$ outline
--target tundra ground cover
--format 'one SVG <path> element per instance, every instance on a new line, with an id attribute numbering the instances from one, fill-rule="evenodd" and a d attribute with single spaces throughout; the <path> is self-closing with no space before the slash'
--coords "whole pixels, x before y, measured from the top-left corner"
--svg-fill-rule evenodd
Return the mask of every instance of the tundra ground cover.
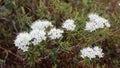
<path id="1" fill-rule="evenodd" d="M 0 3 L 0 51 L 1 49 L 0 56 L 0 64 L 1 68 L 30 68 L 28 67 L 37 68 L 119 68 L 120 66 L 120 12 L 120 8 L 119 4 L 120 2 L 117 0 L 88 0 L 90 1 L 84 0 L 1 0 Z M 14 44 L 15 40 L 20 33 L 23 33 L 22 38 L 18 39 L 17 44 L 20 43 L 18 44 L 25 42 L 32 42 L 32 46 L 31 43 L 25 43 L 20 45 L 28 45 L 26 46 L 19 46 L 19 47 Z M 41 25 L 39 23 L 35 25 L 34 23 L 42 20 L 43 21 L 45 25 L 41 24 L 43 25 L 40 27 L 36 27 Z M 93 14 L 97 14 L 96 18 L 90 16 L 91 12 Z M 19 43 L 19 40 L 23 40 L 22 39 L 24 40 Z M 39 28 L 41 30 L 39 30 L 35 28 Z M 95 50 L 98 53 L 94 53 Z M 32 41 L 30 36 L 32 36 Z M 83 50 L 85 48 L 88 50 Z M 27 46 L 30 45 L 30 47 Z M 88 58 L 91 57 L 91 59 Z M 52 24 L 47 24 L 50 23 Z M 31 26 L 34 25 L 36 26 Z M 26 34 L 25 36 L 23 35 Z M 101 57 L 103 58 L 98 58 Z"/>

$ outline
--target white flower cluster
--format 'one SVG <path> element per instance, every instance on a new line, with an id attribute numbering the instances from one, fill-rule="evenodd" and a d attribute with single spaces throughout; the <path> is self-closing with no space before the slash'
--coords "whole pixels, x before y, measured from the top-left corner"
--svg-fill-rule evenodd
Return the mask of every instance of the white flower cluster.
<path id="1" fill-rule="evenodd" d="M 50 26 L 51 28 L 53 26 L 52 23 L 46 20 L 38 20 L 34 22 L 33 23 L 31 26 L 31 27 L 34 31 L 35 29 L 44 30 L 48 27 Z"/>
<path id="2" fill-rule="evenodd" d="M 56 39 L 61 37 L 63 32 L 64 32 L 64 31 L 60 29 L 53 28 L 48 32 L 48 36 L 49 35 L 51 39 Z"/>
<path id="3" fill-rule="evenodd" d="M 71 30 L 71 31 L 75 30 L 76 24 L 75 26 L 74 21 L 75 20 L 69 19 L 65 21 L 62 26 L 64 28 L 67 30 Z"/>
<path id="4" fill-rule="evenodd" d="M 110 27 L 110 25 L 109 21 L 104 18 L 103 18 L 100 16 L 96 14 L 89 14 L 88 18 L 89 18 L 90 21 L 88 22 L 86 22 L 85 30 L 89 30 L 90 32 L 94 31 L 99 28 L 104 28 L 106 25 L 106 27 Z"/>
<path id="5" fill-rule="evenodd" d="M 102 58 L 104 54 L 102 51 L 102 49 L 97 46 L 96 46 L 93 48 L 88 47 L 81 50 L 80 50 L 82 55 L 80 56 L 83 58 L 88 57 L 89 59 L 96 58 L 97 55 L 99 58 Z"/>
<path id="6" fill-rule="evenodd" d="M 63 33 L 65 32 L 61 29 L 52 28 L 48 33 L 49 37 L 52 39 L 57 39 L 61 37 L 62 37 L 62 33 Z M 75 25 L 73 20 L 72 19 L 68 19 L 63 23 L 62 28 L 65 28 L 67 30 L 71 30 L 71 31 L 75 30 L 76 25 Z"/>
<path id="7" fill-rule="evenodd" d="M 32 41 L 33 45 L 36 45 L 40 43 L 41 41 L 46 40 L 46 35 L 45 37 L 46 33 L 44 30 L 40 30 L 37 29 L 33 30 L 30 32 L 31 38 L 34 40 Z"/>
<path id="8" fill-rule="evenodd" d="M 31 26 L 32 30 L 31 29 L 30 33 L 21 33 L 18 35 L 17 36 L 17 37 L 14 43 L 15 45 L 15 46 L 19 47 L 17 48 L 23 50 L 23 52 L 24 52 L 28 51 L 29 45 L 28 47 L 29 44 L 38 45 L 41 41 L 46 40 L 46 34 L 45 30 L 46 28 L 54 26 L 52 24 L 52 23 L 46 20 L 38 20 L 34 22 Z"/>
<path id="9" fill-rule="evenodd" d="M 62 37 L 62 33 L 64 33 L 64 30 L 60 29 L 58 29 L 54 27 L 53 26 L 52 23 L 46 20 L 38 20 L 34 22 L 31 26 L 32 30 L 31 29 L 30 33 L 25 33 L 27 32 L 21 33 L 19 34 L 16 39 L 14 43 L 16 47 L 17 45 L 18 49 L 24 50 L 22 51 L 24 52 L 28 51 L 29 45 L 29 44 L 36 45 L 37 45 L 44 40 L 46 40 L 47 36 L 51 39 L 53 40 L 54 39 L 60 39 L 58 38 Z M 68 27 L 68 30 L 74 30 L 75 26 L 73 23 L 74 23 L 74 21 L 69 19 L 68 20 L 67 19 L 65 23 L 67 23 L 63 25 L 67 26 L 66 30 Z M 46 32 L 48 31 L 44 31 L 49 27 L 53 27 L 50 29 L 50 31 Z M 49 35 L 46 35 L 47 34 Z"/>
<path id="10" fill-rule="evenodd" d="M 31 40 L 31 36 L 26 32 L 22 33 L 21 32 L 18 36 L 17 34 L 16 40 L 14 42 L 15 46 L 19 47 L 17 48 L 23 50 L 23 52 L 28 51 L 28 47 L 29 49 L 28 45 L 31 43 L 29 41 Z"/>

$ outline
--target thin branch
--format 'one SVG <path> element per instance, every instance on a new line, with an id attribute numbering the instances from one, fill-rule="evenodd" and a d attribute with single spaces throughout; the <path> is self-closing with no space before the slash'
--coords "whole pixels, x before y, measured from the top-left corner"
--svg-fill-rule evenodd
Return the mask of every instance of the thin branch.
<path id="1" fill-rule="evenodd" d="M 111 36 L 117 33 L 118 32 L 120 32 L 120 27 L 119 29 L 113 32 L 110 36 Z"/>
<path id="2" fill-rule="evenodd" d="M 9 50 L 4 49 L 6 48 L 0 47 L 0 49 L 4 50 L 5 51 L 7 56 L 5 58 L 6 61 L 8 54 L 11 54 L 16 57 L 20 59 L 21 59 L 19 55 L 18 57 L 16 54 Z"/>
<path id="3" fill-rule="evenodd" d="M 18 31 L 16 27 L 15 22 L 14 20 L 10 21 L 12 22 L 14 30 L 16 31 L 17 34 L 18 32 Z"/>
<path id="4" fill-rule="evenodd" d="M 14 29 L 16 33 L 18 33 L 17 26 L 16 28 L 15 21 L 13 20 L 9 20 L 5 18 L 0 18 L 0 20 L 5 20 L 3 21 L 10 22 L 11 21 Z"/>

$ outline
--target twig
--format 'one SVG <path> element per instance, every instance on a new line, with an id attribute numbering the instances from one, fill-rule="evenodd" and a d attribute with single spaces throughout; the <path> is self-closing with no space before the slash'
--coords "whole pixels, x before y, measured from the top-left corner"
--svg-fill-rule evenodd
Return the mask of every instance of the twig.
<path id="1" fill-rule="evenodd" d="M 10 21 L 12 22 L 14 30 L 16 31 L 17 34 L 18 32 L 18 31 L 16 27 L 15 22 L 14 20 Z"/>
<path id="2" fill-rule="evenodd" d="M 114 35 L 115 33 L 120 32 L 120 27 L 119 29 L 113 32 L 110 36 Z"/>
<path id="3" fill-rule="evenodd" d="M 20 56 L 18 56 L 11 51 L 9 50 L 4 49 L 6 48 L 0 47 L 0 49 L 4 50 L 7 54 L 6 53 L 7 57 L 6 55 L 5 60 L 7 59 L 9 53 L 10 54 L 11 54 L 16 57 L 20 59 L 21 59 Z"/>
<path id="4" fill-rule="evenodd" d="M 18 32 L 18 31 L 16 27 L 15 22 L 14 20 L 9 20 L 5 18 L 0 18 L 0 20 L 5 20 L 3 21 L 10 22 L 11 21 L 14 29 L 16 32 L 17 34 Z"/>
<path id="5" fill-rule="evenodd" d="M 46 59 L 50 57 L 51 56 L 50 52 L 48 55 L 42 58 L 42 57 L 37 60 L 39 61 L 43 61 L 41 60 Z"/>

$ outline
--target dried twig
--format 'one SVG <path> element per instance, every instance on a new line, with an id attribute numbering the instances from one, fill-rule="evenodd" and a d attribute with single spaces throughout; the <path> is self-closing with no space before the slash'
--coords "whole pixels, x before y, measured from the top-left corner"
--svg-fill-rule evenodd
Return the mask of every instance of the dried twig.
<path id="1" fill-rule="evenodd" d="M 10 21 L 12 22 L 14 30 L 16 31 L 17 34 L 18 32 L 18 31 L 16 27 L 15 22 L 14 20 Z"/>
<path id="2" fill-rule="evenodd" d="M 4 60 L 6 61 L 9 53 L 10 54 L 11 54 L 17 58 L 21 59 L 20 56 L 18 56 L 14 53 L 13 52 L 2 47 L 0 47 L 0 49 L 4 50 L 6 53 L 5 59 Z"/>

